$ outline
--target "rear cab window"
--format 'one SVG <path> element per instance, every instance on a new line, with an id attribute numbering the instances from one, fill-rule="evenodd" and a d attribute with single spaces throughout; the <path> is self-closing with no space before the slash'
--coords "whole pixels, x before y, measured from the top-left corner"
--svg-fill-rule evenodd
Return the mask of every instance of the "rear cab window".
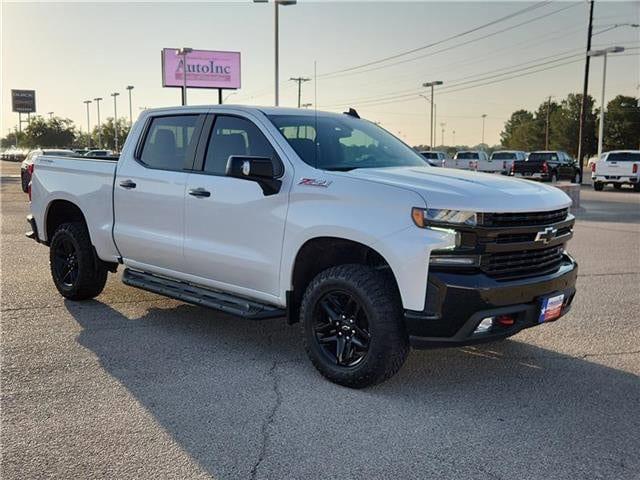
<path id="1" fill-rule="evenodd" d="M 187 159 L 192 158 L 198 138 L 195 134 L 198 128 L 199 114 L 191 114 L 189 115 L 181 115 L 156 117 L 152 119 L 147 131 L 139 160 L 148 167 L 156 169 L 179 171 L 184 170 Z"/>
<path id="2" fill-rule="evenodd" d="M 471 159 L 475 160 L 479 159 L 479 157 L 478 153 L 474 152 L 460 152 L 456 154 L 456 158 L 459 159 Z"/>
<path id="3" fill-rule="evenodd" d="M 615 152 L 613 153 L 609 153 L 605 161 L 624 162 L 640 162 L 640 152 Z"/>

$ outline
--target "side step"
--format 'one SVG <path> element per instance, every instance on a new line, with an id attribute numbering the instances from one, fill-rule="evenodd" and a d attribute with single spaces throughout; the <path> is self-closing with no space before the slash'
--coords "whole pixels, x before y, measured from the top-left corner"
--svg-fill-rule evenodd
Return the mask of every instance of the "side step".
<path id="1" fill-rule="evenodd" d="M 125 284 L 193 304 L 210 308 L 234 315 L 250 319 L 259 320 L 286 316 L 286 310 L 213 290 L 181 281 L 133 270 L 127 268 L 124 271 L 122 279 Z"/>

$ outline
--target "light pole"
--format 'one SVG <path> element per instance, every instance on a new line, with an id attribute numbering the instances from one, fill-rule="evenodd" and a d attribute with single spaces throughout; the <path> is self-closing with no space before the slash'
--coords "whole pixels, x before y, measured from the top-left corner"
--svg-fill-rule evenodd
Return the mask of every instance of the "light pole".
<path id="1" fill-rule="evenodd" d="M 297 105 L 299 109 L 301 106 L 301 86 L 303 82 L 311 81 L 310 80 L 310 78 L 300 77 L 291 77 L 290 80 L 298 83 L 298 101 Z"/>
<path id="2" fill-rule="evenodd" d="M 418 95 L 426 100 L 426 112 L 428 118 L 429 116 L 429 106 L 431 101 L 430 98 L 423 94 L 420 94 Z M 430 126 L 430 136 L 431 134 L 432 136 L 432 131 Z M 427 123 L 430 125 L 429 122 Z M 431 143 L 430 146 L 431 148 Z"/>
<path id="3" fill-rule="evenodd" d="M 275 64 L 275 106 L 279 106 L 279 6 L 295 5 L 298 0 L 274 0 L 274 22 L 275 26 L 274 30 L 275 36 L 274 38 L 275 42 L 275 52 L 274 56 Z M 256 3 L 268 3 L 268 0 L 252 0 Z"/>
<path id="4" fill-rule="evenodd" d="M 182 105 L 185 106 L 187 105 L 187 58 L 188 54 L 194 50 L 192 48 L 184 47 L 176 51 L 176 55 L 182 56 L 183 72 L 183 76 L 182 99 Z"/>
<path id="5" fill-rule="evenodd" d="M 89 105 L 93 102 L 90 100 L 84 100 L 86 101 L 82 102 L 86 104 L 87 118 L 87 148 L 91 148 L 91 143 L 90 139 L 91 135 L 90 128 L 90 116 Z"/>
<path id="6" fill-rule="evenodd" d="M 602 153 L 603 142 L 605 107 L 605 88 L 606 78 L 607 56 L 610 53 L 620 53 L 624 51 L 624 48 L 619 46 L 615 46 L 600 50 L 592 50 L 586 53 L 588 56 L 593 57 L 603 56 L 603 76 L 602 83 L 601 106 L 598 139 L 598 150 L 597 154 L 599 158 Z"/>
<path id="7" fill-rule="evenodd" d="M 442 85 L 444 83 L 441 81 L 433 81 L 429 82 L 423 83 L 423 87 L 427 88 L 431 87 L 431 96 L 430 100 L 431 104 L 431 129 L 430 127 L 431 136 L 430 143 L 431 149 L 433 149 L 434 137 L 434 127 L 435 123 L 434 114 L 434 87 L 438 85 Z"/>
<path id="8" fill-rule="evenodd" d="M 101 129 L 102 131 L 100 116 L 100 103 L 98 103 L 104 99 L 101 97 L 97 97 L 93 99 L 96 103 L 97 109 L 97 122 L 98 138 L 98 142 L 99 148 L 102 148 L 102 142 Z"/>
<path id="9" fill-rule="evenodd" d="M 113 97 L 114 101 L 114 148 L 115 152 L 118 152 L 118 127 L 117 106 L 117 96 L 119 96 L 119 92 L 114 92 L 110 94 Z"/>
<path id="10" fill-rule="evenodd" d="M 53 118 L 54 112 L 48 112 L 49 118 L 51 120 Z"/>
<path id="11" fill-rule="evenodd" d="M 482 121 L 482 140 L 481 144 L 484 145 L 485 143 L 485 120 L 487 116 L 487 114 L 483 114 L 481 115 Z"/>
<path id="12" fill-rule="evenodd" d="M 132 124 L 132 91 L 134 88 L 134 86 L 130 85 L 129 85 L 125 88 L 128 90 L 129 104 L 130 124 L 130 128 Z"/>

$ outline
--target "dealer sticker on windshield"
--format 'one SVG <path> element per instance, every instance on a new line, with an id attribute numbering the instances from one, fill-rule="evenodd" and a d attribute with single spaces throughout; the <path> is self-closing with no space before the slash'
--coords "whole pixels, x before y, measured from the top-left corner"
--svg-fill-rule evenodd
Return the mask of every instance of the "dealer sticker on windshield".
<path id="1" fill-rule="evenodd" d="M 538 322 L 540 323 L 548 322 L 556 319 L 560 316 L 564 299 L 564 294 L 560 294 L 551 297 L 543 298 L 542 303 L 541 310 Z"/>

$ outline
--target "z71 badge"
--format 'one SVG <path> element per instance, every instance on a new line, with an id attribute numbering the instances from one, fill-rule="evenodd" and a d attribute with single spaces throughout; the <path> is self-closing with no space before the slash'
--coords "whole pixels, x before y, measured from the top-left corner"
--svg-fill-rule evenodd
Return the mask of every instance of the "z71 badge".
<path id="1" fill-rule="evenodd" d="M 305 178 L 302 178 L 299 182 L 298 184 L 301 185 L 311 186 L 322 187 L 328 187 L 331 185 L 332 181 L 327 180 L 323 179 Z"/>

